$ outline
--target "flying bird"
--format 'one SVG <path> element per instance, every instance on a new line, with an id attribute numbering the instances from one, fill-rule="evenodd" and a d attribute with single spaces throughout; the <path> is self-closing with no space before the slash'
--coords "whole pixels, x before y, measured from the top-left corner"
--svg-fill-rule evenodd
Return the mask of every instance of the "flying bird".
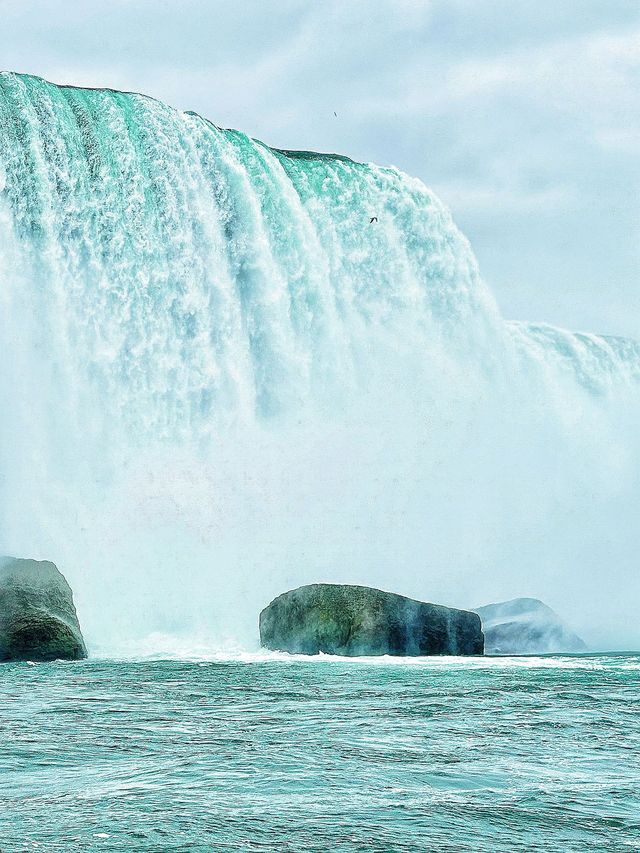
<path id="1" fill-rule="evenodd" d="M 378 220 L 377 216 L 374 216 L 370 218 L 370 224 L 374 223 L 375 221 L 377 224 Z"/>

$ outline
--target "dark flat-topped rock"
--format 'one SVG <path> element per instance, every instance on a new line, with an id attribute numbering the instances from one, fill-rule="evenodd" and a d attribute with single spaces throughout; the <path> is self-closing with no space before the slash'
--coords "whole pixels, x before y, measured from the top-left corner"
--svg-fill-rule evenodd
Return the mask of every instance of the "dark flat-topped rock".
<path id="1" fill-rule="evenodd" d="M 485 649 L 487 654 L 533 654 L 556 653 L 577 653 L 587 650 L 584 641 L 566 626 L 555 612 L 540 600 L 531 598 L 520 598 L 475 608 L 481 619 L 485 638 Z"/>
<path id="2" fill-rule="evenodd" d="M 52 562 L 0 557 L 0 661 L 22 660 L 43 661 L 58 659 L 75 660 L 85 658 L 87 653 L 74 606 L 72 591 L 64 577 Z"/>
<path id="3" fill-rule="evenodd" d="M 419 656 L 424 655 L 483 655 L 484 643 L 480 619 L 475 613 L 417 601 L 403 596 L 363 586 L 331 584 L 312 584 L 286 592 L 274 599 L 260 614 L 260 636 L 262 645 L 270 649 L 311 655 L 321 653 L 350 656 L 379 655 Z"/>

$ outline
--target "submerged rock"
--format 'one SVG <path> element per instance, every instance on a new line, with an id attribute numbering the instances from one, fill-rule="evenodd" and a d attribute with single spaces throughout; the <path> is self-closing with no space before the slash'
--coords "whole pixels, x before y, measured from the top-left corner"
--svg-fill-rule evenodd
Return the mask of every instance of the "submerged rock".
<path id="1" fill-rule="evenodd" d="M 572 653 L 586 651 L 586 646 L 583 640 L 569 629 L 555 612 L 540 600 L 531 598 L 517 598 L 509 601 L 491 604 L 474 609 L 480 616 L 485 637 L 485 650 L 487 654 L 521 654 Z"/>
<path id="2" fill-rule="evenodd" d="M 422 602 L 369 587 L 332 584 L 312 584 L 286 592 L 274 599 L 260 614 L 260 636 L 262 645 L 270 649 L 305 654 L 323 653 L 349 656 L 370 655 L 481 655 L 484 647 L 480 618 L 474 613 Z"/>
<path id="3" fill-rule="evenodd" d="M 64 577 L 52 562 L 0 557 L 0 661 L 22 660 L 43 661 L 58 659 L 75 660 L 85 658 L 87 653 L 74 606 L 72 591 Z"/>

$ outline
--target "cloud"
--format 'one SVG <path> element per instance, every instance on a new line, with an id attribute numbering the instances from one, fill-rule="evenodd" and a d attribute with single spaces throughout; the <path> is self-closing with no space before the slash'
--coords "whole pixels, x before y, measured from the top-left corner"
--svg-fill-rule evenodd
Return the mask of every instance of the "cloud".
<path id="1" fill-rule="evenodd" d="M 448 203 L 457 210 L 468 215 L 482 214 L 497 209 L 503 214 L 539 214 L 550 210 L 557 211 L 572 203 L 573 197 L 571 189 L 560 186 L 555 186 L 540 190 L 524 190 L 517 187 L 497 187 L 490 184 L 454 183 L 439 183 L 435 188 L 440 196 L 447 199 Z"/>
<path id="2" fill-rule="evenodd" d="M 5 67 L 35 73 L 60 82 L 144 91 L 181 109 L 192 109 L 223 125 L 238 127 L 274 145 L 343 152 L 359 159 L 397 165 L 435 187 L 450 205 L 478 253 L 485 276 L 497 292 L 506 314 L 640 336 L 640 313 L 620 308 L 638 305 L 638 193 L 640 168 L 634 149 L 640 132 L 640 7 L 635 0 L 518 0 L 322 0 L 267 0 L 250 3 L 221 0 L 116 0 L 107 6 L 94 0 L 72 5 L 64 0 L 0 0 L 0 47 Z M 565 300 L 559 305 L 554 278 L 562 274 Z"/>

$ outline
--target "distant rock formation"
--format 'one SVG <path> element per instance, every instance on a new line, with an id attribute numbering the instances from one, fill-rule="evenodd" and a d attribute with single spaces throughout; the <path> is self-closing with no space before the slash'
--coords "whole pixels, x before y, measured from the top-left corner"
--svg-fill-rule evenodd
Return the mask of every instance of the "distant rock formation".
<path id="1" fill-rule="evenodd" d="M 37 661 L 48 661 L 56 659 L 76 660 L 87 657 L 87 653 L 74 606 L 72 592 L 66 580 L 53 563 L 46 561 L 0 557 L 0 661 L 24 660 Z"/>
<path id="2" fill-rule="evenodd" d="M 474 609 L 481 619 L 485 642 L 485 653 L 490 654 L 521 654 L 574 653 L 586 650 L 585 642 L 569 629 L 552 609 L 538 599 L 528 598 L 517 598 L 509 601 L 491 604 Z"/>
<path id="3" fill-rule="evenodd" d="M 369 587 L 324 583 L 303 586 L 278 596 L 260 613 L 260 636 L 262 645 L 270 649 L 311 655 L 321 653 L 350 656 L 371 655 L 482 655 L 484 646 L 480 618 L 474 613 L 422 602 Z"/>

